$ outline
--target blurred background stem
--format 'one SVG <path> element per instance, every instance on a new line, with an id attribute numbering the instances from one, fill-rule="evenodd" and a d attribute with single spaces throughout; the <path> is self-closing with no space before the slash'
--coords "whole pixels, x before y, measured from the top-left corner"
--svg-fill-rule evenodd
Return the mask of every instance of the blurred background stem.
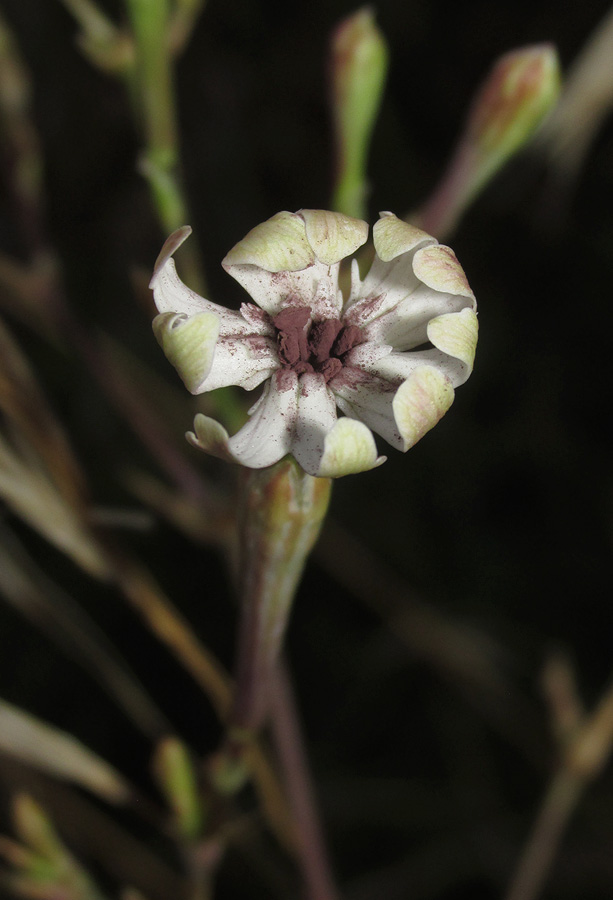
<path id="1" fill-rule="evenodd" d="M 173 62 L 169 38 L 170 10 L 168 0 L 127 0 L 127 10 L 134 40 L 135 66 L 132 84 L 132 99 L 143 130 L 145 145 L 140 164 L 140 170 L 148 182 L 159 220 L 165 233 L 170 233 L 188 222 L 189 215 L 179 172 L 179 142 L 173 82 Z M 194 290 L 205 293 L 206 289 L 202 267 L 195 251 L 195 244 L 188 244 L 182 251 L 181 263 L 186 279 Z"/>

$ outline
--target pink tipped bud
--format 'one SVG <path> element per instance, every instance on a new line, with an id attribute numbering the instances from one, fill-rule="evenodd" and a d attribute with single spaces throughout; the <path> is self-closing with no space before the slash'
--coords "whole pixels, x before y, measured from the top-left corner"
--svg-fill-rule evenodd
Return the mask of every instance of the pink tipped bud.
<path id="1" fill-rule="evenodd" d="M 440 237 L 449 234 L 467 207 L 501 167 L 528 142 L 558 98 L 560 87 L 560 70 L 556 49 L 551 44 L 541 44 L 509 52 L 498 60 L 474 99 L 465 129 L 449 166 L 440 184 L 419 215 L 417 224 L 425 230 Z"/>
<path id="2" fill-rule="evenodd" d="M 473 103 L 464 140 L 475 144 L 483 153 L 494 154 L 501 162 L 526 143 L 558 97 L 560 85 L 560 70 L 555 48 L 548 43 L 525 48 L 507 53 L 496 63 Z"/>

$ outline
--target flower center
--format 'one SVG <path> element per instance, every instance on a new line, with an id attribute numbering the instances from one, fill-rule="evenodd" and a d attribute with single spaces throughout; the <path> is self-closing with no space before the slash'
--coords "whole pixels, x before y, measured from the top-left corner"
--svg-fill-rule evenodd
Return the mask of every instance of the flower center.
<path id="1" fill-rule="evenodd" d="M 287 307 L 271 320 L 277 331 L 277 342 L 279 359 L 283 367 L 291 369 L 299 374 L 316 372 L 323 375 L 326 383 L 341 371 L 344 365 L 343 358 L 346 353 L 363 340 L 362 330 L 355 325 L 344 326 L 340 319 L 327 319 L 313 323 L 308 327 L 312 310 L 308 307 Z"/>

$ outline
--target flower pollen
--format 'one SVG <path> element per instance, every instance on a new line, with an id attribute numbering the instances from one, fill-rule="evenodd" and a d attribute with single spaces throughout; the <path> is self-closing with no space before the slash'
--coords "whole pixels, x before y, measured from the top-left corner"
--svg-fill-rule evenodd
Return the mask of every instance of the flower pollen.
<path id="1" fill-rule="evenodd" d="M 312 310 L 308 307 L 286 307 L 272 319 L 272 324 L 277 330 L 277 343 L 279 360 L 282 366 L 295 371 L 298 375 L 315 372 L 323 376 L 326 384 L 341 371 L 344 365 L 342 357 L 357 344 L 363 341 L 363 333 L 358 326 L 344 326 L 340 319 L 326 319 L 310 324 Z"/>

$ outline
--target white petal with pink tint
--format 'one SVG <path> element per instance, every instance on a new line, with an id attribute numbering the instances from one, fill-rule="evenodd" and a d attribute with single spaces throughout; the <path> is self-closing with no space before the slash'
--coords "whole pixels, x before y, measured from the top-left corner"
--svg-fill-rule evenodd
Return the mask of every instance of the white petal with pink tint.
<path id="1" fill-rule="evenodd" d="M 325 383 L 323 376 L 313 373 L 301 375 L 299 382 L 299 392 L 297 421 L 291 451 L 297 461 L 308 474 L 317 475 L 324 450 L 325 438 L 336 422 L 336 407 L 334 396 Z"/>

